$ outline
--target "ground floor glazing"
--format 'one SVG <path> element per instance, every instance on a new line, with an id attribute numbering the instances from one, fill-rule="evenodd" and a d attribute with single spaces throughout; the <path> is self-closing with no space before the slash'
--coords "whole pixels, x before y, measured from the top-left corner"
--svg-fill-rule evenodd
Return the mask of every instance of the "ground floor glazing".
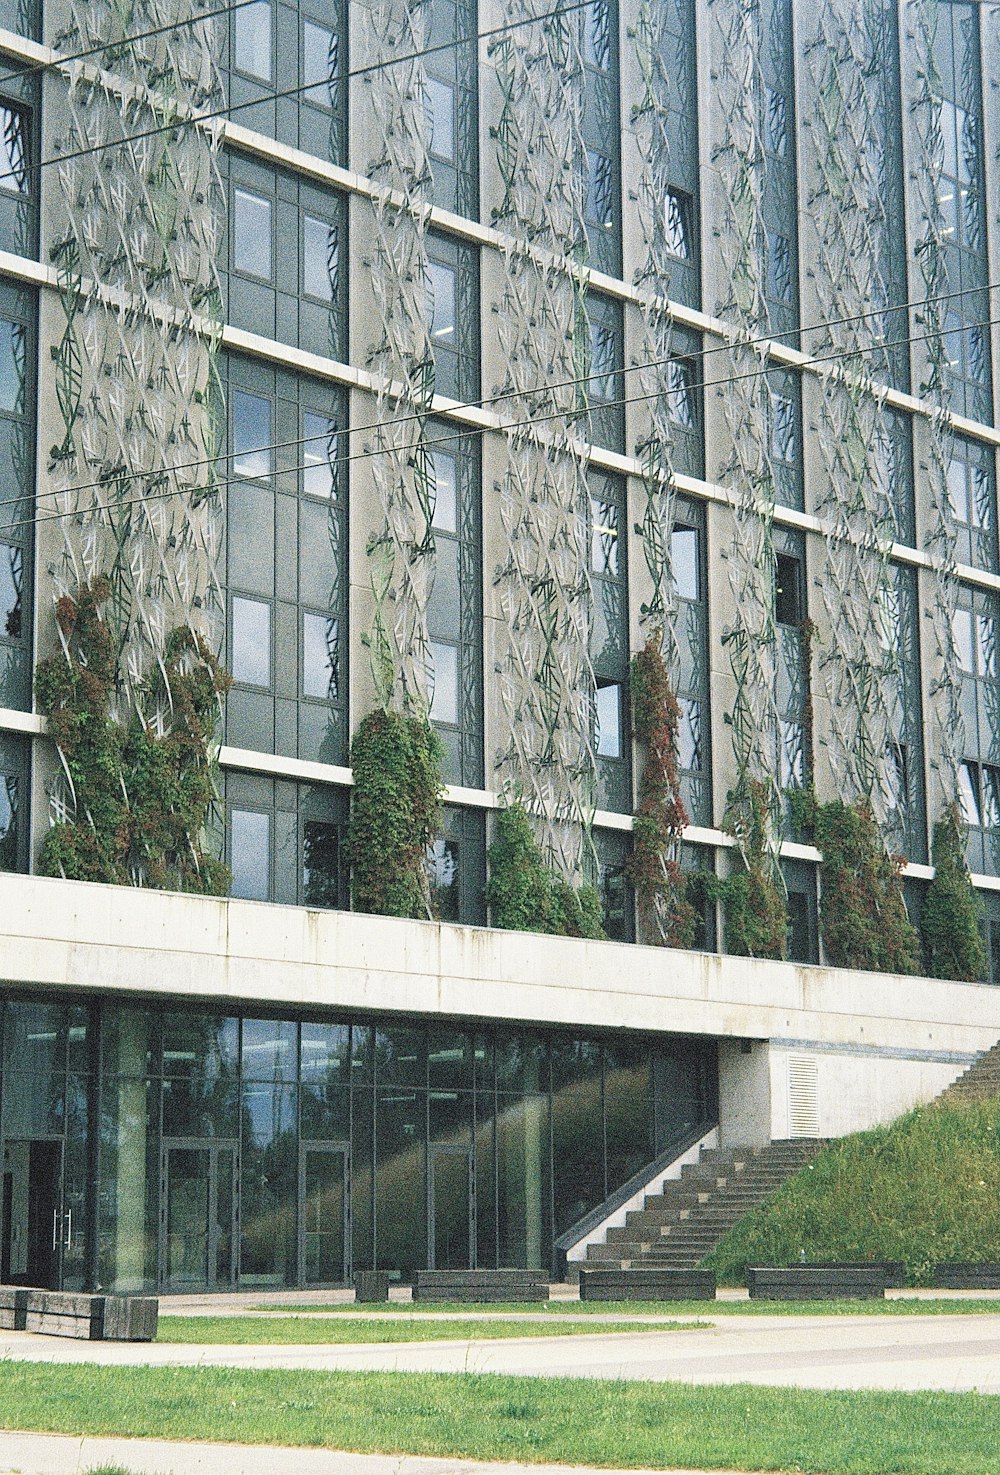
<path id="1" fill-rule="evenodd" d="M 716 1042 L 674 1035 L 602 1034 L 385 1017 L 212 1012 L 206 1008 L 95 997 L 85 1004 L 0 984 L 0 1281 L 89 1289 L 184 1291 L 338 1285 L 361 1269 L 382 1268 L 405 1281 L 418 1267 L 553 1266 L 553 1240 L 665 1149 L 717 1115 Z"/>

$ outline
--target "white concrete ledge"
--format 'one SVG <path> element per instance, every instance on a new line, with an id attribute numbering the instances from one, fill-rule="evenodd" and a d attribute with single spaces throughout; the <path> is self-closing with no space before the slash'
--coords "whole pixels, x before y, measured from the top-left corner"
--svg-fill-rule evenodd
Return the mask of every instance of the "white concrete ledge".
<path id="1" fill-rule="evenodd" d="M 0 876 L 0 984 L 42 986 L 84 994 L 96 988 L 152 998 L 185 997 L 263 1006 L 380 1011 L 724 1037 L 785 1040 L 916 1059 L 968 1056 L 993 1044 L 1000 1035 L 1000 988 L 579 940 L 122 888 L 6 874 Z"/>

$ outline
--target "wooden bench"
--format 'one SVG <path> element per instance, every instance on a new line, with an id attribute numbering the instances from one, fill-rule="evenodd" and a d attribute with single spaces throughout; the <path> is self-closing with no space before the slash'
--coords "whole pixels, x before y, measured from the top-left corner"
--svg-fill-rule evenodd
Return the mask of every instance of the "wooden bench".
<path id="1" fill-rule="evenodd" d="M 882 1261 L 818 1261 L 796 1262 L 786 1267 L 790 1269 L 800 1268 L 800 1263 L 806 1267 L 826 1270 L 845 1269 L 876 1270 L 884 1273 L 886 1288 L 903 1288 L 906 1282 L 906 1267 L 904 1262 Z"/>
<path id="2" fill-rule="evenodd" d="M 879 1269 L 837 1266 L 825 1267 L 797 1265 L 789 1267 L 747 1267 L 747 1282 L 750 1298 L 774 1300 L 883 1299 L 886 1287 L 885 1272 Z"/>
<path id="3" fill-rule="evenodd" d="M 580 1268 L 580 1299 L 591 1301 L 648 1301 L 714 1300 L 716 1295 L 716 1277 L 712 1270 L 637 1267 L 627 1268 Z"/>
<path id="4" fill-rule="evenodd" d="M 935 1287 L 953 1289 L 1000 1289 L 1000 1262 L 941 1262 L 935 1266 L 933 1274 L 933 1283 Z"/>
<path id="5" fill-rule="evenodd" d="M 542 1270 L 514 1269 L 498 1269 L 456 1270 L 422 1270 L 415 1273 L 412 1300 L 421 1302 L 444 1301 L 493 1302 L 543 1302 L 549 1299 L 549 1282 L 547 1272 Z"/>
<path id="6" fill-rule="evenodd" d="M 152 1341 L 156 1336 L 158 1321 L 158 1302 L 155 1297 L 98 1295 L 6 1286 L 0 1286 L 0 1328 L 89 1340 L 124 1341 Z"/>

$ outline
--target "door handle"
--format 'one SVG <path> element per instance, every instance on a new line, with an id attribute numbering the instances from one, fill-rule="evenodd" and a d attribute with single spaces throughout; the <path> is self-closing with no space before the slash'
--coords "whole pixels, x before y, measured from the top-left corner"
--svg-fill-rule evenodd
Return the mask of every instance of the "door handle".
<path id="1" fill-rule="evenodd" d="M 68 1209 L 65 1216 L 66 1222 L 66 1237 L 64 1246 L 64 1250 L 68 1252 L 71 1250 L 72 1242 L 72 1209 Z"/>
<path id="2" fill-rule="evenodd" d="M 58 1209 L 53 1209 L 52 1232 L 52 1250 L 55 1251 L 58 1249 L 58 1242 L 59 1234 L 58 1225 L 59 1213 Z"/>

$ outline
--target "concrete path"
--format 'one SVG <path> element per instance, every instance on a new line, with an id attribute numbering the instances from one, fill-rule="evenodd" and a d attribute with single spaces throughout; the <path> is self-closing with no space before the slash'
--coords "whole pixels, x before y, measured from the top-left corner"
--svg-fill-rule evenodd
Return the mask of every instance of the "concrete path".
<path id="1" fill-rule="evenodd" d="M 0 1358 L 46 1362 L 170 1366 L 182 1365 L 358 1371 L 465 1372 L 726 1384 L 739 1382 L 812 1388 L 971 1391 L 1000 1395 L 1000 1314 L 903 1316 L 718 1317 L 709 1329 L 676 1332 L 614 1333 L 596 1329 L 592 1336 L 373 1345 L 233 1346 L 138 1345 L 76 1342 L 26 1333 L 0 1332 Z"/>
<path id="2" fill-rule="evenodd" d="M 119 1465 L 139 1475 L 275 1475 L 276 1470 L 282 1475 L 673 1475 L 668 1471 L 591 1471 L 590 1467 L 479 1462 L 442 1457 L 394 1455 L 368 1455 L 305 1449 L 104 1438 L 91 1438 L 0 1432 L 0 1475 L 79 1475 L 104 1465 Z M 682 1475 L 707 1475 L 707 1471 L 688 1471 Z"/>

